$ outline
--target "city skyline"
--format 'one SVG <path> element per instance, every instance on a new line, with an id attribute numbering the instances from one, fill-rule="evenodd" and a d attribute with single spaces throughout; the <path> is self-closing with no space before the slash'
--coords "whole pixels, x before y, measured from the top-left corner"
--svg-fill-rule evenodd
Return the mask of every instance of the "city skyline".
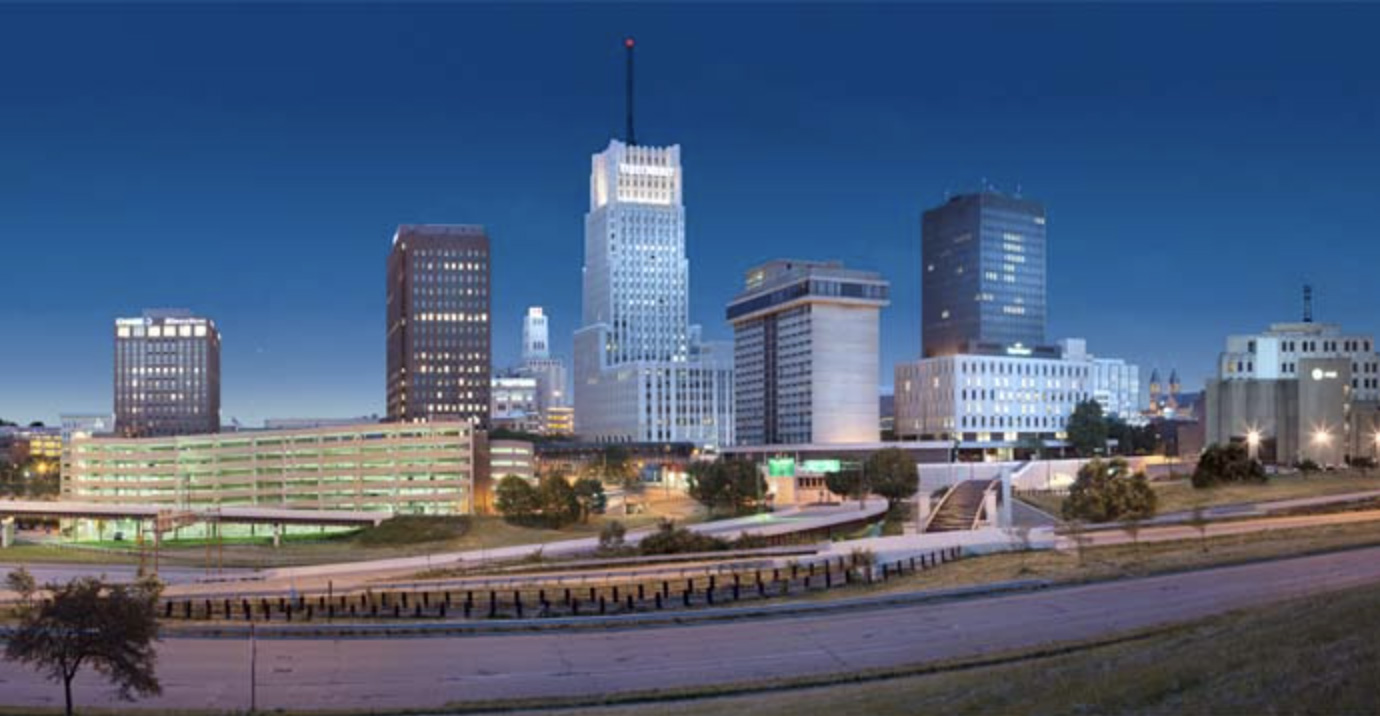
<path id="1" fill-rule="evenodd" d="M 1042 202 L 1049 210 L 1049 336 L 1087 336 L 1104 352 L 1164 372 L 1176 367 L 1191 391 L 1213 372 L 1222 335 L 1299 315 L 1298 286 L 1306 280 L 1318 287 L 1318 320 L 1375 330 L 1366 308 L 1380 298 L 1366 267 L 1378 263 L 1363 192 L 1380 156 L 1373 130 L 1377 106 L 1358 43 L 1342 41 L 1378 15 L 1369 9 L 1190 9 L 1196 28 L 1175 27 L 1179 57 L 1154 68 L 1139 55 L 1166 16 L 1131 7 L 1096 11 L 1058 48 L 1060 9 L 1015 8 L 1005 12 L 919 7 L 860 13 L 820 7 L 791 18 L 751 9 L 722 9 L 699 16 L 672 8 L 559 10 L 540 20 L 494 8 L 352 8 L 333 14 L 309 51 L 294 46 L 308 17 L 283 8 L 189 12 L 169 7 L 73 19 L 35 8 L 6 10 L 0 53 L 12 66 L 57 24 L 83 51 L 4 81 L 17 110 L 0 119 L 0 148 L 11 161 L 0 173 L 0 232 L 8 237 L 10 298 L 0 309 L 6 343 L 30 348 L 0 354 L 0 418 L 56 422 L 58 413 L 110 409 L 110 321 L 148 306 L 179 305 L 216 320 L 225 337 L 222 420 L 250 423 L 278 414 L 383 414 L 380 267 L 394 226 L 405 223 L 485 224 L 493 240 L 495 368 L 517 363 L 521 313 L 531 304 L 549 309 L 553 354 L 569 356 L 579 309 L 579 252 L 588 154 L 621 131 L 621 35 L 640 38 L 639 133 L 649 144 L 686 146 L 687 250 L 695 271 L 689 313 L 711 339 L 731 334 L 721 316 L 745 268 L 780 254 L 839 261 L 879 272 L 893 285 L 892 306 L 883 315 L 881 369 L 919 356 L 920 213 L 987 177 Z M 199 43 L 216 22 L 242 25 L 264 51 L 246 67 L 243 52 Z M 570 64 L 482 56 L 506 37 L 542 44 Z M 946 68 L 935 63 L 974 32 L 1006 38 L 1007 46 Z M 927 48 L 908 47 L 899 18 L 955 26 Z M 1217 58 L 1212 33 L 1231 30 L 1256 34 L 1260 49 Z M 494 31 L 462 48 L 444 46 L 445 28 L 467 21 Z M 805 57 L 798 50 L 827 32 L 847 61 Z M 351 58 L 365 41 L 388 45 L 378 67 Z M 714 18 L 732 18 L 743 43 L 716 43 Z M 169 50 L 188 57 L 187 67 L 163 66 Z M 1228 293 L 1205 284 L 1239 272 Z M 1095 55 L 1102 66 L 1059 74 Z M 310 78 L 309 103 L 292 94 Z M 769 19 L 782 36 L 761 38 Z M 465 109 L 488 101 L 483 118 Z"/>

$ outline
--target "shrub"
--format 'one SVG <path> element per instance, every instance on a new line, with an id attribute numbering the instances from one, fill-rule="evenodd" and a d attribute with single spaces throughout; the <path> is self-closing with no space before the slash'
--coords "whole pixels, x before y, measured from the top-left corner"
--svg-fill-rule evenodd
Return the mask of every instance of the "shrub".
<path id="1" fill-rule="evenodd" d="M 600 532 L 598 551 L 603 554 L 617 554 L 623 552 L 627 547 L 625 540 L 626 528 L 619 520 L 612 520 L 603 526 Z"/>
<path id="2" fill-rule="evenodd" d="M 1296 466 L 1301 472 L 1308 473 L 1320 472 L 1322 469 L 1320 465 L 1311 459 L 1306 459 L 1306 458 L 1297 462 Z"/>
<path id="3" fill-rule="evenodd" d="M 1154 516 L 1157 504 L 1157 496 L 1143 472 L 1128 475 L 1129 467 L 1124 459 L 1116 458 L 1110 461 L 1093 459 L 1082 467 L 1061 509 L 1064 519 L 1098 523 L 1122 520 L 1142 520 Z"/>
<path id="4" fill-rule="evenodd" d="M 725 540 L 712 536 L 700 534 L 685 528 L 676 526 L 672 520 L 663 519 L 659 523 L 656 531 L 641 540 L 639 549 L 643 555 L 662 555 L 721 551 L 729 548 L 730 544 Z"/>
<path id="5" fill-rule="evenodd" d="M 1240 444 L 1210 445 L 1202 454 L 1191 478 L 1193 486 L 1197 488 L 1207 488 L 1219 484 L 1254 482 L 1263 484 L 1268 479 L 1261 463 L 1249 457 L 1246 447 Z"/>

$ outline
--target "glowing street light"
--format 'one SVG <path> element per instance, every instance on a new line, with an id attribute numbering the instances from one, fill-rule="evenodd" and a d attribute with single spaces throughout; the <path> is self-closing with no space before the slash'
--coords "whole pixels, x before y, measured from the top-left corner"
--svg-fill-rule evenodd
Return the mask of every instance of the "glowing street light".
<path id="1" fill-rule="evenodd" d="M 1320 445 L 1326 445 L 1330 443 L 1331 435 L 1326 429 L 1320 428 L 1313 433 L 1313 443 Z"/>
<path id="2" fill-rule="evenodd" d="M 1255 429 L 1250 429 L 1246 436 L 1246 440 L 1249 450 L 1249 458 L 1253 460 L 1257 459 L 1258 455 L 1258 450 L 1261 440 L 1261 433 Z"/>

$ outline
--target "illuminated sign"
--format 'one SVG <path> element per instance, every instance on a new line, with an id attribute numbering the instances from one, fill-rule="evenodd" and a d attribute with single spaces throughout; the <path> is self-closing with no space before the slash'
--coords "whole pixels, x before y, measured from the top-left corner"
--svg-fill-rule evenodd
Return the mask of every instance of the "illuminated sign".
<path id="1" fill-rule="evenodd" d="M 1320 368 L 1313 368 L 1311 375 L 1314 380 L 1335 379 L 1338 377 L 1338 372 L 1334 370 L 1325 371 Z"/>
<path id="2" fill-rule="evenodd" d="M 801 464 L 802 471 L 809 473 L 821 474 L 838 473 L 841 469 L 841 465 L 839 460 L 833 459 L 817 459 L 815 460 L 806 460 Z"/>
<path id="3" fill-rule="evenodd" d="M 1008 355 L 1029 356 L 1033 353 L 1030 348 L 1024 347 L 1021 343 L 1017 343 L 1006 348 L 1006 352 Z"/>
<path id="4" fill-rule="evenodd" d="M 770 458 L 768 461 L 768 476 L 773 477 L 794 477 L 795 473 L 795 460 L 792 458 Z"/>
<path id="5" fill-rule="evenodd" d="M 675 171 L 674 168 L 645 165 L 637 165 L 624 163 L 619 165 L 619 172 L 622 174 L 637 175 L 644 175 L 668 177 L 674 176 Z"/>

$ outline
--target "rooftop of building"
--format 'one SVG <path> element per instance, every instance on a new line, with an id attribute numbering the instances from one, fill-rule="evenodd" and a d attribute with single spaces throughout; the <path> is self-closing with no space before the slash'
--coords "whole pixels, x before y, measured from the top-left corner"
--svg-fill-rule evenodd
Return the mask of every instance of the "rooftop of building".
<path id="1" fill-rule="evenodd" d="M 845 267 L 840 260 L 820 261 L 792 259 L 775 259 L 753 267 L 746 272 L 743 295 L 753 293 L 810 277 L 822 277 L 881 283 L 887 283 L 878 272 Z"/>
<path id="2" fill-rule="evenodd" d="M 967 204 L 977 204 L 984 207 L 992 207 L 1026 212 L 1041 216 L 1045 215 L 1045 207 L 1038 201 L 1022 197 L 1019 193 L 1011 194 L 1002 193 L 991 186 L 979 191 L 961 193 L 948 196 L 944 204 L 930 209 L 926 213 Z"/>

